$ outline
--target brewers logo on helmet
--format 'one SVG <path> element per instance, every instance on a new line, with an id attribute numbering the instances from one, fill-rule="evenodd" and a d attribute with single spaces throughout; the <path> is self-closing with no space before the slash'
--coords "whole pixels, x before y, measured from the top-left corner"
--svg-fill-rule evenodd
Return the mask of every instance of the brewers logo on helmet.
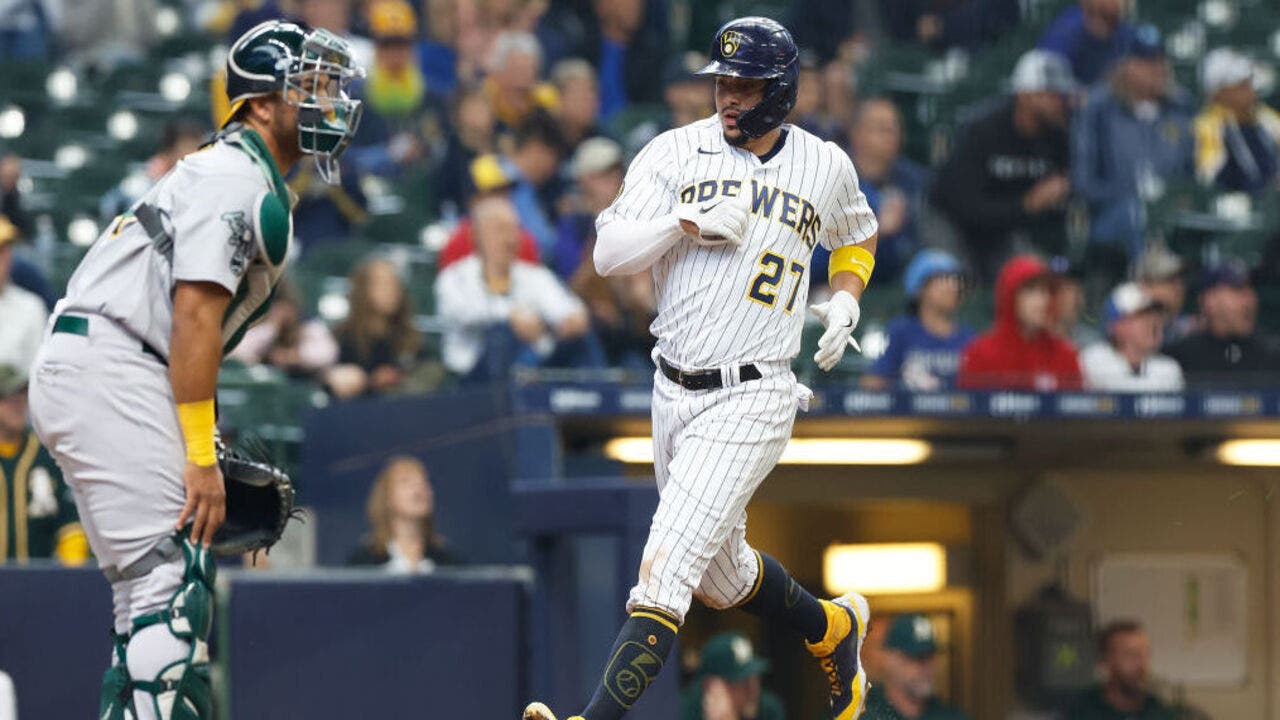
<path id="1" fill-rule="evenodd" d="M 716 33 L 711 52 L 711 60 L 698 74 L 727 76 L 769 80 L 762 101 L 741 113 L 737 120 L 737 126 L 747 137 L 760 137 L 781 125 L 795 104 L 799 71 L 798 50 L 789 32 L 779 22 L 763 17 L 745 17 L 728 22 Z"/>

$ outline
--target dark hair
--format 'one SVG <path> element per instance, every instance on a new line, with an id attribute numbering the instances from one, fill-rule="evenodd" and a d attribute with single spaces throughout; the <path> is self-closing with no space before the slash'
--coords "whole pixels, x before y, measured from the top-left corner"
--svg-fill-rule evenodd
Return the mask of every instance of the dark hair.
<path id="1" fill-rule="evenodd" d="M 553 119 L 542 111 L 535 113 L 523 124 L 517 128 L 514 134 L 514 146 L 518 149 L 536 142 L 552 148 L 557 154 L 561 155 L 565 153 L 566 143 L 562 134 Z"/>
<path id="2" fill-rule="evenodd" d="M 190 118 L 179 118 L 166 123 L 161 133 L 161 147 L 165 150 L 172 150 L 181 139 L 193 139 L 201 142 L 209 132 L 208 127 L 203 123 Z"/>
<path id="3" fill-rule="evenodd" d="M 1118 619 L 1107 624 L 1098 632 L 1098 649 L 1099 657 L 1105 657 L 1108 653 L 1115 637 L 1119 635 L 1142 632 L 1142 626 L 1138 621 L 1130 619 Z"/>

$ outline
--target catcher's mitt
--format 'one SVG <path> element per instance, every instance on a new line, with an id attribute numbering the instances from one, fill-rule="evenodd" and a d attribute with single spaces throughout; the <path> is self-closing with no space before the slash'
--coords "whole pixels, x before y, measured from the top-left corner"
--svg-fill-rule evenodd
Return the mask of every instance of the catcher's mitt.
<path id="1" fill-rule="evenodd" d="M 252 452 L 239 448 L 228 448 L 219 440 L 216 447 L 218 464 L 224 478 L 226 493 L 226 515 L 224 523 L 215 534 L 211 550 L 215 556 L 233 556 L 260 550 L 269 550 L 281 537 L 289 520 L 300 516 L 294 506 L 295 492 L 288 474 L 265 459 L 265 451 Z"/>

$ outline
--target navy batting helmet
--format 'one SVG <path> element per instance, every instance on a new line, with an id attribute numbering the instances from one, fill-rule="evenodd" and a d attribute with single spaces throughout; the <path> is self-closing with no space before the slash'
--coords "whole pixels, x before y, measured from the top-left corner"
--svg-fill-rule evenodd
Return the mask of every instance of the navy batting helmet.
<path id="1" fill-rule="evenodd" d="M 698 74 L 727 76 L 769 80 L 762 101 L 741 113 L 737 120 L 737 126 L 748 137 L 759 137 L 780 126 L 796 103 L 799 67 L 797 46 L 786 28 L 774 20 L 762 17 L 743 17 L 728 22 L 717 31 L 711 49 L 711 60 Z"/>

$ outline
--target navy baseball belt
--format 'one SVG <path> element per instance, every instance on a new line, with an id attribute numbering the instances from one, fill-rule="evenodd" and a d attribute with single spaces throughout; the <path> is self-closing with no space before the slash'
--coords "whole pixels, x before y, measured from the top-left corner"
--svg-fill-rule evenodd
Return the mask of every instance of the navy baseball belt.
<path id="1" fill-rule="evenodd" d="M 697 391 L 722 388 L 724 384 L 720 369 L 692 370 L 681 370 L 672 365 L 663 357 L 659 356 L 658 364 L 663 375 L 673 382 L 689 390 Z M 739 377 L 742 382 L 760 379 L 763 375 L 755 364 L 744 364 L 739 367 Z"/>
<path id="2" fill-rule="evenodd" d="M 89 333 L 89 317 L 80 315 L 64 313 L 60 315 L 55 319 L 52 330 L 53 333 L 63 333 L 88 337 Z M 143 339 L 140 343 L 140 349 L 147 354 L 152 356 L 163 364 L 167 366 L 168 362 L 159 352 Z"/>

